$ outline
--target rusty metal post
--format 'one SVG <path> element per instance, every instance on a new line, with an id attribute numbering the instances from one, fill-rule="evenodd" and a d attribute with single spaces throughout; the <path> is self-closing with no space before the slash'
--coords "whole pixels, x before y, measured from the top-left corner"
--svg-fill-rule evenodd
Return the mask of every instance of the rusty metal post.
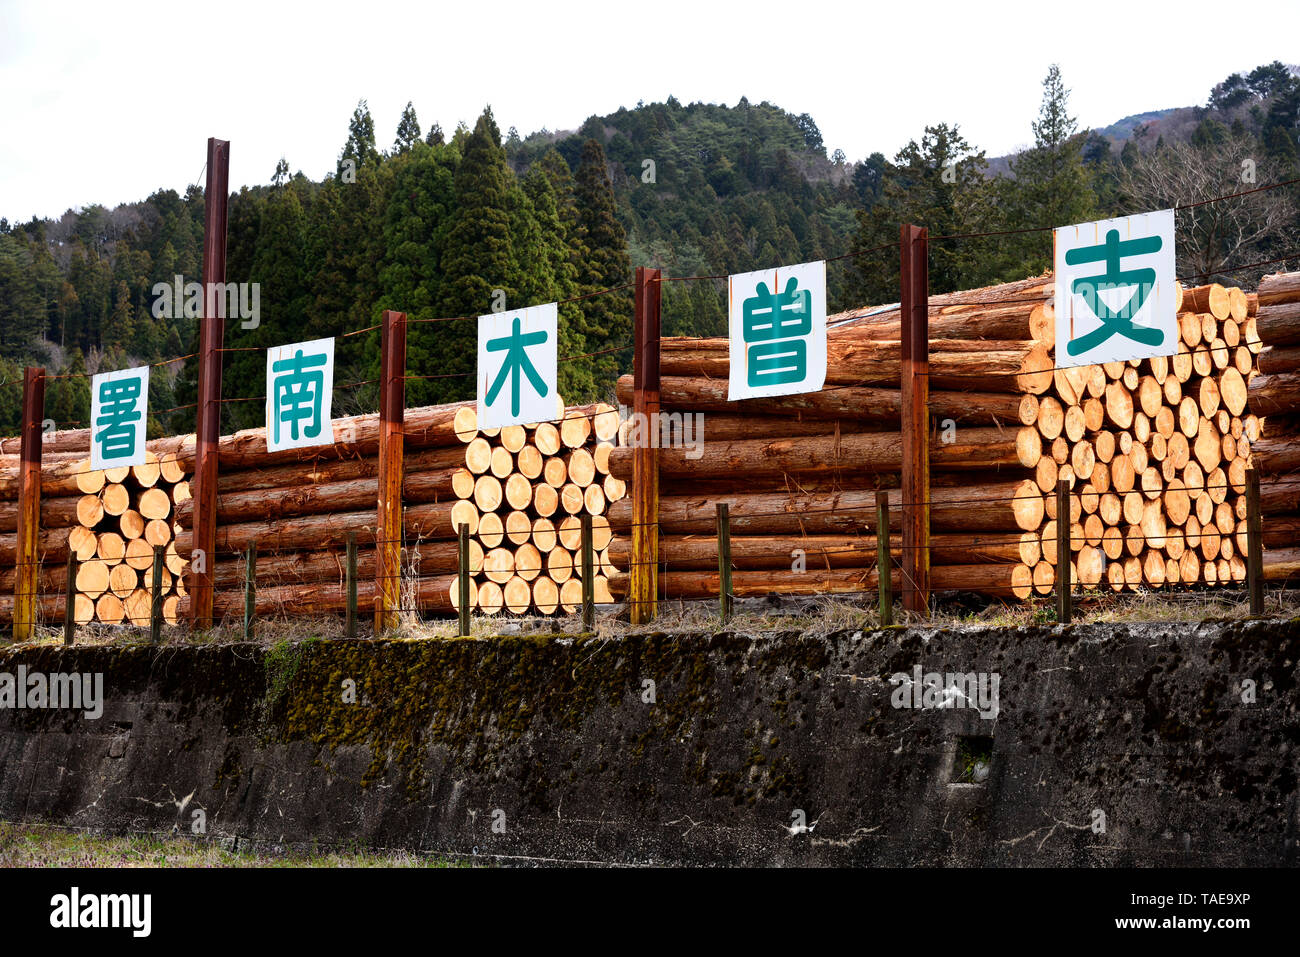
<path id="1" fill-rule="evenodd" d="M 658 523 L 659 500 L 658 417 L 660 405 L 660 270 L 638 266 L 635 277 L 633 437 L 632 537 L 629 598 L 632 624 L 644 624 L 654 619 L 657 609 L 657 577 L 659 548 Z"/>
<path id="2" fill-rule="evenodd" d="M 200 325 L 197 392 L 195 473 L 192 482 L 193 514 L 192 550 L 189 568 L 191 604 L 190 627 L 201 630 L 212 627 L 216 529 L 216 510 L 224 329 L 224 301 L 214 284 L 225 282 L 229 161 L 229 142 L 208 138 L 203 264 L 204 304 Z"/>
<path id="3" fill-rule="evenodd" d="M 1247 530 L 1247 569 L 1250 613 L 1255 616 L 1264 615 L 1264 593 L 1262 553 L 1263 551 L 1259 472 L 1253 467 L 1246 470 Z"/>
<path id="4" fill-rule="evenodd" d="M 928 234 L 927 229 L 904 224 L 900 231 L 901 398 L 902 480 L 902 556 L 904 607 L 909 612 L 928 614 L 930 587 L 929 457 Z"/>
<path id="5" fill-rule="evenodd" d="M 13 611 L 13 637 L 16 642 L 31 639 L 36 621 L 39 574 L 39 540 L 42 446 L 42 425 L 44 414 L 45 369 L 29 367 L 25 370 L 21 427 L 16 562 Z"/>
<path id="6" fill-rule="evenodd" d="M 375 637 L 397 626 L 401 586 L 402 504 L 407 314 L 390 310 L 383 313 L 381 341 L 382 371 L 380 394 L 380 418 L 378 508 L 376 539 Z"/>

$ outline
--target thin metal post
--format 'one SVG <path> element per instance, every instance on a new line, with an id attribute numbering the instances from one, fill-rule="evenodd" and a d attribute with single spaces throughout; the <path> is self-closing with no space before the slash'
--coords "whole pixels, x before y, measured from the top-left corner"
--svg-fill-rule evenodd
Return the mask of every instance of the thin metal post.
<path id="1" fill-rule="evenodd" d="M 1247 521 L 1247 569 L 1250 610 L 1251 615 L 1259 616 L 1264 614 L 1264 592 L 1262 523 L 1259 474 L 1254 468 L 1246 469 Z"/>
<path id="2" fill-rule="evenodd" d="M 346 613 L 345 634 L 348 639 L 355 639 L 356 635 L 357 615 L 357 554 L 356 531 L 349 531 L 346 544 Z"/>
<path id="3" fill-rule="evenodd" d="M 1066 480 L 1058 480 L 1056 492 L 1057 506 L 1057 616 L 1060 623 L 1070 623 L 1072 619 L 1072 587 L 1070 565 L 1071 550 L 1069 484 Z"/>
<path id="4" fill-rule="evenodd" d="M 901 395 L 902 481 L 902 567 L 904 571 L 904 607 L 911 612 L 928 615 L 930 589 L 929 518 L 930 478 L 929 473 L 928 230 L 905 223 L 900 230 Z"/>
<path id="5" fill-rule="evenodd" d="M 888 493 L 884 490 L 877 490 L 876 495 L 877 570 L 878 574 L 879 610 L 881 625 L 885 627 L 893 626 L 892 572 L 890 558 L 890 527 Z"/>
<path id="6" fill-rule="evenodd" d="M 592 517 L 589 513 L 584 512 L 581 517 L 580 528 L 580 543 L 582 566 L 582 618 L 584 628 L 589 631 L 594 627 L 594 607 L 595 555 Z"/>
<path id="7" fill-rule="evenodd" d="M 70 548 L 67 563 L 65 591 L 64 645 L 71 647 L 74 643 L 76 624 L 75 607 L 77 566 L 78 562 L 76 552 Z"/>
<path id="8" fill-rule="evenodd" d="M 732 570 L 730 539 L 729 503 L 717 503 L 716 508 L 717 548 L 718 556 L 720 617 L 722 622 L 726 623 L 732 615 L 733 605 Z"/>
<path id="9" fill-rule="evenodd" d="M 151 588 L 150 644 L 160 644 L 163 618 L 163 592 L 162 579 L 166 548 L 156 544 L 153 548 L 153 556 Z"/>
<path id="10" fill-rule="evenodd" d="M 208 138 L 203 259 L 204 308 L 200 319 L 196 419 L 195 472 L 192 480 L 193 514 L 192 554 L 189 566 L 191 627 L 199 630 L 211 627 L 213 621 L 218 467 L 222 380 L 222 353 L 224 337 L 224 310 L 217 284 L 225 283 L 229 162 L 229 142 Z"/>
<path id="11" fill-rule="evenodd" d="M 248 543 L 245 558 L 245 584 L 243 630 L 243 639 L 250 642 L 253 638 L 256 599 L 256 541 Z"/>
<path id="12" fill-rule="evenodd" d="M 469 525 L 462 522 L 458 528 L 458 595 L 459 637 L 470 637 L 470 574 Z"/>

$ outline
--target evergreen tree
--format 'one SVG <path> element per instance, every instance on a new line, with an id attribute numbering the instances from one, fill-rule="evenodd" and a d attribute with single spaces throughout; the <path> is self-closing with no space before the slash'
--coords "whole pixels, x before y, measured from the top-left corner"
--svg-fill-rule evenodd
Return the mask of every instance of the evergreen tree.
<path id="1" fill-rule="evenodd" d="M 595 139 L 589 139 L 584 144 L 575 180 L 576 226 L 570 239 L 570 248 L 578 266 L 577 291 L 583 295 L 629 283 L 632 277 L 625 233 L 617 218 L 612 183 L 607 170 L 603 148 Z M 617 375 L 630 370 L 632 362 L 632 290 L 620 291 L 583 300 L 580 330 L 589 352 L 607 353 L 593 357 L 593 370 L 597 387 L 611 394 Z"/>
<path id="2" fill-rule="evenodd" d="M 898 300 L 899 251 L 889 246 L 899 241 L 899 224 L 908 223 L 926 227 L 932 236 L 984 231 L 990 224 L 993 215 L 991 189 L 985 177 L 986 162 L 983 151 L 974 151 L 954 125 L 927 126 L 920 141 L 913 140 L 902 149 L 886 171 L 879 199 L 874 206 L 857 214 L 859 226 L 851 248 L 860 255 L 852 259 L 847 282 L 849 299 L 856 305 L 892 303 Z M 929 276 L 931 292 L 943 292 L 980 285 L 990 279 L 992 246 L 987 240 L 964 240 L 930 243 Z"/>
<path id="3" fill-rule="evenodd" d="M 1038 119 L 1032 123 L 1035 145 L 1018 155 L 1011 164 L 1013 179 L 1002 181 L 1003 195 L 998 207 L 1006 213 L 1002 229 L 1064 226 L 1096 219 L 1097 205 L 1089 171 L 1082 160 L 1086 134 L 1078 136 L 1076 120 L 1068 113 L 1069 91 L 1064 87 L 1058 66 L 1053 64 L 1043 82 L 1043 97 Z M 1004 274 L 1035 274 L 1051 267 L 1052 233 L 1046 231 L 1011 236 L 1003 247 L 1011 258 L 1004 268 Z"/>
<path id="4" fill-rule="evenodd" d="M 374 125 L 366 100 L 361 99 L 356 108 L 349 123 L 349 135 L 340 158 L 336 173 L 340 179 L 347 179 L 344 173 L 358 173 L 361 167 L 377 164 L 380 158 L 375 143 Z M 348 160 L 352 161 L 349 168 Z"/>
<path id="5" fill-rule="evenodd" d="M 475 317 L 487 313 L 494 304 L 494 290 L 504 290 L 507 306 L 519 305 L 509 284 L 511 269 L 511 249 L 508 186 L 510 174 L 491 110 L 486 109 L 465 141 L 464 153 L 454 180 L 455 210 L 441 255 L 443 316 Z M 471 397 L 475 390 L 473 378 L 477 353 L 477 332 L 475 323 L 468 318 L 460 321 L 439 323 L 441 373 L 457 377 L 437 380 L 436 388 L 442 401 Z"/>
<path id="6" fill-rule="evenodd" d="M 408 101 L 397 127 L 394 149 L 396 153 L 404 152 L 410 149 L 412 145 L 420 140 L 421 130 L 412 102 Z"/>

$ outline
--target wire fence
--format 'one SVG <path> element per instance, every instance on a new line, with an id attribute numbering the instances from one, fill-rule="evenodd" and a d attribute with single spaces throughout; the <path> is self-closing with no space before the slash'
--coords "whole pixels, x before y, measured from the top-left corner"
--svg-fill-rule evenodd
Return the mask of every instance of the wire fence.
<path id="1" fill-rule="evenodd" d="M 791 521 L 800 531 L 777 533 L 783 550 L 788 545 L 803 552 L 804 568 L 773 576 L 768 572 L 781 572 L 782 553 L 735 555 L 728 566 L 717 565 L 715 584 L 709 576 L 715 574 L 703 559 L 677 563 L 671 556 L 633 561 L 629 550 L 616 568 L 607 555 L 592 559 L 611 571 L 607 578 L 620 592 L 613 601 L 597 601 L 588 593 L 580 604 L 589 609 L 622 610 L 646 602 L 718 603 L 722 599 L 769 594 L 795 594 L 819 597 L 880 600 L 887 579 L 889 599 L 907 594 L 945 591 L 941 574 L 935 588 L 911 580 L 905 559 L 907 552 L 925 549 L 932 553 L 945 535 L 959 535 L 970 540 L 971 557 L 981 560 L 950 564 L 954 567 L 1038 566 L 1042 561 L 1015 561 L 1009 557 L 990 560 L 979 550 L 1023 548 L 1032 556 L 1035 546 L 1041 555 L 1049 546 L 1046 525 L 1012 534 L 943 527 L 933 531 L 930 543 L 921 545 L 892 540 L 885 552 L 888 557 L 884 565 L 879 561 L 878 544 L 870 533 L 877 526 L 876 505 L 868 502 L 858 506 L 813 504 L 817 494 L 788 493 L 790 504 L 783 508 L 758 511 L 738 505 L 737 497 L 708 491 L 695 497 L 705 502 L 688 520 L 643 522 L 621 520 L 612 527 L 611 535 L 636 538 L 638 529 L 652 528 L 663 539 L 684 535 L 695 537 L 697 545 L 702 528 L 716 518 L 708 513 L 707 505 L 726 503 L 737 509 L 729 515 L 726 535 L 772 518 Z M 1101 579 L 1092 580 L 1095 562 L 1080 588 L 1085 593 L 1139 589 L 1201 600 L 1207 589 L 1223 591 L 1243 584 L 1247 575 L 1233 559 L 1241 559 L 1255 536 L 1249 529 L 1212 527 L 1198 521 L 1193 531 L 1185 527 L 1155 535 L 1140 525 L 1125 529 L 1117 546 L 1112 524 L 1098 537 L 1093 529 L 1078 535 L 1073 517 L 1065 524 L 1070 531 L 1067 546 L 1073 554 L 1091 550 L 1100 554 Z M 396 606 L 383 608 L 388 615 L 454 614 L 461 570 L 449 557 L 456 546 L 449 528 L 444 533 L 433 540 L 370 538 L 363 545 L 376 553 L 365 561 L 380 564 L 379 550 L 386 546 L 404 547 L 408 554 L 422 555 L 422 550 L 443 549 L 430 564 L 441 571 L 431 576 L 420 573 L 416 567 L 381 575 L 377 569 L 366 572 L 362 582 L 355 568 L 350 572 L 337 550 L 345 545 L 337 535 L 322 544 L 327 561 L 332 558 L 339 563 L 333 574 L 254 576 L 251 580 L 226 573 L 212 587 L 246 600 L 249 594 L 256 610 L 258 593 L 289 586 L 300 592 L 360 584 L 359 609 L 390 582 L 404 589 L 419 589 L 426 581 L 449 587 L 446 602 L 440 598 L 409 602 L 409 596 Z M 896 489 L 889 493 L 887 510 L 894 521 L 906 510 L 924 506 L 933 511 L 960 511 L 976 502 L 982 506 L 1004 505 L 1011 509 L 1018 503 L 1036 500 L 1051 510 L 1049 489 L 1003 497 L 978 491 L 965 498 L 960 491 L 947 492 L 924 501 L 904 501 Z M 1176 541 L 1173 551 L 1200 553 L 1206 565 L 1216 568 L 1194 582 L 1166 580 L 1151 567 L 1139 569 L 1137 580 L 1130 580 L 1132 560 L 1159 550 L 1169 551 L 1171 541 Z M 869 388 L 896 380 L 899 359 L 883 356 L 854 363 L 855 381 L 825 384 L 822 393 Z M 1049 301 L 1041 289 L 1000 298 L 963 299 L 960 292 L 932 298 L 930 310 L 1016 306 L 1028 310 Z M 1002 381 L 1073 371 L 1073 367 L 1050 366 L 1018 371 L 963 370 L 959 375 L 942 369 L 921 370 L 918 374 L 942 381 L 946 376 L 966 386 L 979 380 Z M 982 589 L 994 594 L 1013 593 L 1018 597 L 1045 597 L 1057 587 L 1044 573 L 1042 580 L 1030 577 L 1026 596 L 1023 577 L 1005 586 L 999 584 Z M 628 592 L 633 571 L 653 567 L 660 579 L 653 587 L 660 593 L 655 599 L 634 598 Z M 1185 283 L 1208 275 L 1227 274 L 1300 261 L 1299 252 L 1235 266 L 1226 266 L 1211 273 L 1180 277 Z M 931 242 L 951 242 L 1047 231 L 1056 227 L 1046 226 L 1013 230 L 929 236 Z M 34 593 L 36 608 L 54 609 L 75 593 L 75 581 L 58 588 L 40 588 Z M 1242 341 L 1234 345 L 1213 342 L 1182 352 L 1192 360 L 1199 356 L 1229 356 L 1251 344 Z M 1175 207 L 1181 211 L 1264 191 L 1292 186 L 1300 181 L 1290 180 Z M 900 247 L 896 241 L 825 258 L 827 262 L 867 259 Z M 898 312 L 898 304 L 863 311 L 831 324 L 835 329 Z M 803 532 L 809 524 L 830 529 L 823 537 L 859 536 L 862 543 L 829 547 L 817 543 L 818 536 Z M 637 284 L 628 282 L 562 299 L 560 305 L 577 303 L 630 290 Z M 1114 493 L 1073 491 L 1071 513 L 1080 494 L 1094 497 L 1078 504 L 1078 519 L 1097 513 L 1101 497 Z M 552 542 L 558 533 L 529 530 L 526 535 L 502 535 L 516 546 L 529 544 L 541 552 L 542 537 Z M 0 561 L 7 568 L 12 569 L 16 580 L 28 566 L 45 567 L 47 586 L 60 569 L 50 569 L 48 561 Z M 656 283 L 715 282 L 730 278 L 724 275 L 667 276 L 660 274 L 648 280 Z M 403 373 L 403 381 L 473 378 L 475 371 L 436 373 Z M 247 561 L 247 550 L 242 548 L 218 549 L 209 559 L 220 565 Z M 561 357 L 560 363 L 624 353 L 635 348 L 632 344 Z M 536 567 L 527 565 L 511 568 L 511 575 L 527 581 L 555 570 L 541 560 Z M 1198 489 L 1206 494 L 1220 490 L 1239 495 L 1246 493 L 1242 482 L 1202 483 Z M 477 315 L 406 319 L 409 324 L 477 321 Z M 335 389 L 353 389 L 381 384 L 379 377 L 340 382 Z M 1271 492 L 1286 494 L 1290 485 L 1300 485 L 1300 480 L 1269 478 Z M 609 412 L 566 410 L 559 423 L 575 418 L 594 419 Z M 267 401 L 265 396 L 217 397 L 219 404 Z M 338 333 L 341 339 L 381 330 L 381 323 Z M 152 368 L 198 358 L 198 353 L 148 363 Z M 42 374 L 48 380 L 92 377 L 90 373 Z M 160 415 L 197 408 L 199 403 L 188 403 L 154 413 Z M 575 610 L 579 603 L 556 598 L 555 609 Z M 222 353 L 263 351 L 258 347 L 221 347 Z M 1113 566 L 1122 567 L 1124 577 L 1118 580 L 1108 577 Z M 578 545 L 573 550 L 569 581 L 577 566 Z M 807 586 L 793 584 L 795 575 L 807 576 Z M 1222 579 L 1219 573 L 1223 561 L 1229 562 L 1228 575 Z M 826 567 L 811 571 L 806 567 L 819 559 Z M 718 549 L 724 549 L 722 526 L 718 525 Z M 838 460 L 825 464 L 834 471 L 843 468 Z M 483 572 L 475 570 L 476 586 L 482 585 Z M 1247 523 L 1248 517 L 1234 514 L 1234 522 Z M 777 585 L 765 592 L 764 577 Z M 689 580 L 687 589 L 677 585 L 682 578 Z M 862 494 L 874 493 L 875 488 L 859 488 Z M 158 595 L 150 595 L 151 604 L 158 604 Z M 1218 541 L 1217 554 L 1208 545 Z M 63 424 L 89 426 L 86 421 Z M 1037 546 L 1029 544 L 1028 537 L 1037 539 Z M 729 592 L 722 582 L 732 580 Z M 13 624 L 41 624 L 40 620 Z M 287 605 L 301 604 L 296 598 Z M 1063 569 L 1069 565 L 1055 561 Z"/>

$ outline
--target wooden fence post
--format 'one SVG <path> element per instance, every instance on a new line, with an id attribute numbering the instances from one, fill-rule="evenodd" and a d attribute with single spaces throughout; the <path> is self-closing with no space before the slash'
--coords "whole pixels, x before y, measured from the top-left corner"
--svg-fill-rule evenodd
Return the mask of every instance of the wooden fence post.
<path id="1" fill-rule="evenodd" d="M 346 603 L 345 635 L 349 639 L 355 639 L 356 635 L 357 613 L 357 555 L 356 532 L 353 530 L 348 532 L 345 552 L 346 569 L 345 573 Z"/>
<path id="2" fill-rule="evenodd" d="M 13 621 L 13 637 L 15 641 L 28 641 L 34 633 L 38 606 L 40 513 L 42 450 L 42 427 L 44 412 L 45 369 L 29 367 L 25 370 L 21 427 L 16 562 L 14 586 Z"/>
<path id="3" fill-rule="evenodd" d="M 166 550 L 165 546 L 155 545 L 153 549 L 153 556 L 151 590 L 150 643 L 155 645 L 160 643 L 163 617 L 163 601 L 162 576 Z"/>
<path id="4" fill-rule="evenodd" d="M 224 337 L 224 308 L 217 308 L 216 284 L 225 282 L 229 163 L 229 142 L 208 138 L 203 261 L 204 305 L 200 320 L 196 420 L 196 453 L 192 492 L 194 503 L 191 559 L 189 564 L 190 622 L 193 629 L 211 628 L 213 620 L 218 466 L 222 380 L 222 353 Z M 195 557 L 199 555 L 202 559 L 196 568 Z"/>
<path id="5" fill-rule="evenodd" d="M 1056 491 L 1057 509 L 1057 567 L 1056 571 L 1057 583 L 1057 616 L 1060 623 L 1070 623 L 1072 619 L 1072 585 L 1070 564 L 1071 544 L 1069 481 L 1058 480 Z"/>
<path id="6" fill-rule="evenodd" d="M 1246 469 L 1247 487 L 1246 491 L 1247 503 L 1247 568 L 1250 611 L 1252 615 L 1259 616 L 1264 614 L 1264 594 L 1262 556 L 1263 548 L 1259 474 L 1255 468 Z"/>
<path id="7" fill-rule="evenodd" d="M 719 581 L 720 620 L 725 624 L 732 615 L 732 569 L 730 540 L 729 503 L 717 503 L 716 508 L 717 538 Z"/>
<path id="8" fill-rule="evenodd" d="M 877 568 L 878 576 L 879 604 L 880 623 L 884 627 L 893 626 L 892 572 L 890 558 L 890 528 L 888 492 L 882 489 L 876 491 Z"/>
<path id="9" fill-rule="evenodd" d="M 459 632 L 459 637 L 469 637 L 471 629 L 470 616 L 470 570 L 469 525 L 462 522 L 458 527 L 458 568 L 457 597 Z"/>
<path id="10" fill-rule="evenodd" d="M 402 506 L 406 354 L 406 313 L 385 310 L 383 315 L 381 340 L 382 358 L 382 373 L 380 393 L 380 426 L 377 537 L 375 632 L 377 637 L 397 625 L 401 599 L 401 550 L 403 534 Z"/>
<path id="11" fill-rule="evenodd" d="M 629 600 L 631 623 L 644 624 L 654 619 L 657 609 L 659 534 L 658 524 L 659 488 L 658 440 L 660 400 L 660 270 L 638 266 L 635 277 L 633 443 L 632 515 Z"/>
<path id="12" fill-rule="evenodd" d="M 928 230 L 905 223 L 900 230 L 901 401 L 902 477 L 902 555 L 904 607 L 910 612 L 928 615 L 930 590 L 929 517 L 930 478 L 929 474 L 928 249 Z"/>
<path id="13" fill-rule="evenodd" d="M 252 641 L 253 637 L 256 600 L 256 542 L 250 542 L 246 548 L 245 563 L 243 636 L 245 641 Z"/>
<path id="14" fill-rule="evenodd" d="M 75 607 L 77 566 L 78 562 L 75 550 L 70 549 L 67 561 L 65 588 L 64 646 L 71 647 L 74 643 L 76 624 Z"/>
<path id="15" fill-rule="evenodd" d="M 581 538 L 580 543 L 582 563 L 582 617 L 584 629 L 590 631 L 594 626 L 594 601 L 595 557 L 592 516 L 584 511 L 581 517 L 580 528 Z"/>

